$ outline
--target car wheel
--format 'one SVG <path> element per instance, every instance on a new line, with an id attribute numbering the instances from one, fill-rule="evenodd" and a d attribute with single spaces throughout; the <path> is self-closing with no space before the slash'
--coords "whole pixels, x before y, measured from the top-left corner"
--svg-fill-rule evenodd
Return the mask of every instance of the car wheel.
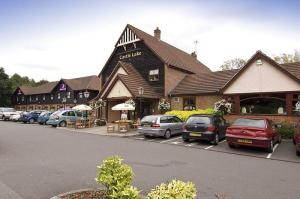
<path id="1" fill-rule="evenodd" d="M 150 138 L 150 136 L 145 134 L 144 135 L 145 138 Z"/>
<path id="2" fill-rule="evenodd" d="M 218 133 L 216 133 L 214 139 L 210 142 L 214 145 L 218 145 L 219 141 L 219 137 Z"/>
<path id="3" fill-rule="evenodd" d="M 55 125 L 50 125 L 53 127 L 58 127 Z"/>
<path id="4" fill-rule="evenodd" d="M 65 121 L 61 121 L 59 124 L 60 127 L 66 127 L 66 122 Z"/>
<path id="5" fill-rule="evenodd" d="M 2 120 L 5 120 L 5 118 L 6 117 L 2 116 Z"/>
<path id="6" fill-rule="evenodd" d="M 190 143 L 190 139 L 188 138 L 183 138 L 183 141 L 187 143 Z"/>
<path id="7" fill-rule="evenodd" d="M 296 142 L 293 136 L 292 140 L 294 145 L 296 145 Z"/>
<path id="8" fill-rule="evenodd" d="M 165 139 L 169 139 L 171 136 L 171 131 L 169 130 L 168 129 L 165 133 L 164 137 Z"/>
<path id="9" fill-rule="evenodd" d="M 296 150 L 296 155 L 299 156 L 300 156 L 300 151 Z"/>
<path id="10" fill-rule="evenodd" d="M 273 140 L 271 140 L 269 144 L 269 147 L 267 148 L 267 152 L 272 153 L 273 151 L 274 143 L 273 145 Z"/>
<path id="11" fill-rule="evenodd" d="M 29 121 L 30 124 L 33 124 L 34 123 L 34 119 L 32 117 Z"/>

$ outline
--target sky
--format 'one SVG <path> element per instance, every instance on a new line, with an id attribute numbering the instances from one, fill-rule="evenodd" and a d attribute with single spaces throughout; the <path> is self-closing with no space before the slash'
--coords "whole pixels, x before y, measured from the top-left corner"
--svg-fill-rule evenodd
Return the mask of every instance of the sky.
<path id="1" fill-rule="evenodd" d="M 293 54 L 295 49 L 300 49 L 300 39 L 299 35 L 300 29 L 300 1 L 286 0 L 279 1 L 271 0 L 186 0 L 161 1 L 157 0 L 145 1 L 131 1 L 69 0 L 0 0 L 0 66 L 5 68 L 6 73 L 10 75 L 17 73 L 23 76 L 28 76 L 37 80 L 45 79 L 51 81 L 58 80 L 62 78 L 72 78 L 90 75 L 98 75 L 113 50 L 116 43 L 126 24 L 130 24 L 152 35 L 154 29 L 158 26 L 161 30 L 161 39 L 189 53 L 196 49 L 199 60 L 213 70 L 218 70 L 224 61 L 237 58 L 249 59 L 257 50 L 261 50 L 271 57 L 283 53 Z M 196 48 L 195 44 L 195 40 L 199 41 Z"/>

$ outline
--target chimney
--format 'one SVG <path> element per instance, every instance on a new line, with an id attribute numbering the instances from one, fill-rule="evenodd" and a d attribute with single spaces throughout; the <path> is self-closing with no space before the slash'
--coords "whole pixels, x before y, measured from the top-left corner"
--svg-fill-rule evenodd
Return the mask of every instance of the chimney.
<path id="1" fill-rule="evenodd" d="M 191 56 L 196 59 L 197 59 L 197 55 L 195 51 L 191 53 Z"/>
<path id="2" fill-rule="evenodd" d="M 158 39 L 159 41 L 161 38 L 161 30 L 157 27 L 154 31 L 154 37 Z"/>

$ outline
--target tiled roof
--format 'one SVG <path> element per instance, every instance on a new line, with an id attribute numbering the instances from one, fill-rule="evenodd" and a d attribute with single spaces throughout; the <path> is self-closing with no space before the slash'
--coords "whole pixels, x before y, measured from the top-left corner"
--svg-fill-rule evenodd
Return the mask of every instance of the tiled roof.
<path id="1" fill-rule="evenodd" d="M 100 90 L 100 80 L 98 76 L 92 75 L 94 76 L 89 76 L 77 78 L 71 79 L 63 79 L 64 82 L 73 90 L 86 90 L 84 89 L 93 90 Z"/>
<path id="2" fill-rule="evenodd" d="M 93 90 L 99 90 L 100 88 L 100 80 L 98 76 L 86 76 L 88 77 L 83 77 L 71 79 L 63 79 L 64 82 L 73 90 L 86 90 L 84 89 Z M 55 82 L 51 82 L 38 86 L 34 87 L 24 86 L 19 87 L 24 94 L 27 95 L 43 94 L 47 93 L 51 93 L 52 91 L 57 85 L 59 81 L 53 81 Z"/>
<path id="3" fill-rule="evenodd" d="M 300 62 L 296 62 L 292 63 L 280 64 L 280 66 L 296 77 L 299 79 L 300 79 Z"/>
<path id="4" fill-rule="evenodd" d="M 147 46 L 156 53 L 158 57 L 159 57 L 167 64 L 180 69 L 194 73 L 210 72 L 210 69 L 191 55 L 165 42 L 161 40 L 159 40 L 153 36 L 131 25 L 127 25 L 140 39 L 144 41 Z"/>
<path id="5" fill-rule="evenodd" d="M 158 93 L 153 90 L 153 89 L 136 70 L 130 63 L 125 62 L 121 62 L 121 64 L 125 69 L 129 75 L 119 74 L 118 75 L 120 79 L 126 86 L 132 94 L 136 97 L 140 96 L 139 95 L 138 91 L 138 87 L 143 87 L 144 89 L 143 99 L 144 98 L 160 98 L 161 96 L 162 95 Z"/>
<path id="6" fill-rule="evenodd" d="M 201 94 L 218 93 L 223 86 L 240 70 L 236 69 L 234 70 L 229 70 L 212 72 L 199 74 L 195 74 L 187 75 L 178 85 L 171 93 L 173 95 L 186 95 Z"/>

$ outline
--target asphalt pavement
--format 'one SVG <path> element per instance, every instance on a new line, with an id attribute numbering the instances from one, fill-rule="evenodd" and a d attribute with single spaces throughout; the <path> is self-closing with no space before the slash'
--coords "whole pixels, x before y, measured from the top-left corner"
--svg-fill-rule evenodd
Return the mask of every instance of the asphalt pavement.
<path id="1" fill-rule="evenodd" d="M 134 185 L 146 193 L 152 188 L 161 183 L 175 178 L 195 183 L 198 191 L 198 198 L 209 199 L 216 198 L 216 195 L 228 199 L 267 199 L 271 198 L 280 199 L 299 199 L 300 180 L 300 164 L 292 157 L 293 144 L 285 143 L 277 148 L 270 158 L 265 152 L 261 151 L 261 155 L 246 155 L 241 153 L 250 149 L 237 149 L 237 153 L 226 152 L 226 142 L 212 148 L 210 144 L 194 143 L 187 144 L 182 142 L 176 136 L 170 140 L 145 140 L 136 138 L 125 138 L 104 136 L 82 133 L 75 133 L 70 131 L 43 126 L 0 121 L 0 199 L 47 199 L 55 195 L 72 190 L 99 186 L 94 181 L 96 173 L 96 166 L 105 158 L 112 155 L 120 155 L 132 166 L 135 173 Z M 287 160 L 282 160 L 281 156 L 288 156 Z"/>

